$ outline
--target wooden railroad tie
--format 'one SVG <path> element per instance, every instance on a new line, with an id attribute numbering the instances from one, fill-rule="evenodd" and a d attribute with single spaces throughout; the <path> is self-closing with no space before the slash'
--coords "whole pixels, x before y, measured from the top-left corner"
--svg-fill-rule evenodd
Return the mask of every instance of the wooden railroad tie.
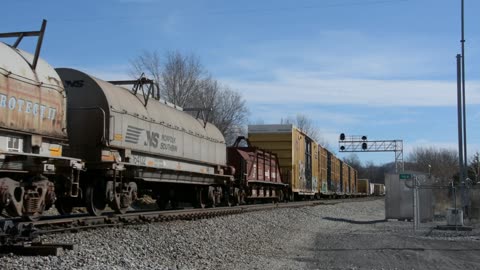
<path id="1" fill-rule="evenodd" d="M 64 250 L 76 250 L 77 246 L 74 244 L 57 243 L 29 242 L 24 243 L 11 245 L 0 246 L 0 254 L 12 254 L 26 256 L 60 256 L 64 254 Z"/>

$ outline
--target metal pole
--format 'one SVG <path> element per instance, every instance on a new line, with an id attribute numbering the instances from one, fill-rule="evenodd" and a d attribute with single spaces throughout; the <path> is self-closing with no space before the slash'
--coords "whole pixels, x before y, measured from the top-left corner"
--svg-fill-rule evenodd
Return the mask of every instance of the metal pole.
<path id="1" fill-rule="evenodd" d="M 459 158 L 459 182 L 463 181 L 464 177 L 463 173 L 464 173 L 463 148 L 462 124 L 462 105 L 461 76 L 461 55 L 457 53 L 456 59 L 457 57 L 457 104 L 458 126 L 458 136 Z"/>
<path id="2" fill-rule="evenodd" d="M 417 201 L 415 189 L 416 189 L 415 175 L 412 180 L 413 188 L 412 186 L 413 198 L 413 226 L 414 234 L 416 234 L 417 228 L 416 219 L 416 215 Z"/>
<path id="3" fill-rule="evenodd" d="M 462 211 L 464 208 L 464 203 L 467 198 L 464 198 L 465 194 L 464 189 L 464 185 L 468 176 L 468 169 L 467 150 L 467 146 L 466 123 L 466 107 L 465 74 L 465 46 L 464 23 L 464 0 L 461 0 L 461 47 L 462 59 L 461 57 L 462 63 L 462 87 L 463 109 L 463 134 L 464 138 L 463 141 L 464 153 L 463 151 L 464 157 L 464 174 L 463 172 L 464 178 L 460 181 L 461 189 L 461 194 L 460 196 L 462 204 Z M 455 217 L 457 222 L 458 209 L 456 209 L 456 213 Z M 456 228 L 458 223 L 455 222 Z"/>
<path id="4" fill-rule="evenodd" d="M 417 176 L 414 176 L 413 179 L 413 195 L 414 203 L 413 201 L 414 207 L 413 217 L 414 229 L 414 233 L 416 233 L 419 228 L 420 218 L 419 212 L 420 213 L 419 209 L 420 207 L 420 203 L 418 189 L 419 188 Z"/>
<path id="5" fill-rule="evenodd" d="M 463 109 L 462 107 L 463 113 L 463 143 L 464 165 L 463 169 L 465 178 L 469 177 L 468 176 L 467 165 L 467 150 L 466 127 L 466 113 L 465 90 L 465 48 L 464 25 L 464 0 L 461 0 L 461 42 L 462 66 L 461 70 L 462 74 L 462 99 L 463 99 L 462 103 Z"/>
<path id="6" fill-rule="evenodd" d="M 454 182 L 455 181 L 452 181 L 453 197 L 454 203 L 455 219 L 455 227 L 457 231 L 457 212 L 458 212 L 456 201 L 456 188 Z"/>
<path id="7" fill-rule="evenodd" d="M 39 34 L 36 48 L 32 65 L 32 67 L 35 71 L 37 65 L 41 47 L 43 42 L 43 39 L 46 27 L 47 21 L 45 20 L 43 20 L 41 28 Z"/>

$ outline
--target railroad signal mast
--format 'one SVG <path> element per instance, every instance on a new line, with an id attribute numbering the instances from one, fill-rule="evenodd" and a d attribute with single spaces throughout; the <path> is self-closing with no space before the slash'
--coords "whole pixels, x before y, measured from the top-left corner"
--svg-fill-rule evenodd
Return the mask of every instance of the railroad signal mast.
<path id="1" fill-rule="evenodd" d="M 339 146 L 340 152 L 395 152 L 395 165 L 396 173 L 402 172 L 404 171 L 403 152 L 403 140 L 367 140 L 367 136 L 361 136 L 357 135 L 347 136 L 343 133 L 341 133 L 339 139 Z"/>

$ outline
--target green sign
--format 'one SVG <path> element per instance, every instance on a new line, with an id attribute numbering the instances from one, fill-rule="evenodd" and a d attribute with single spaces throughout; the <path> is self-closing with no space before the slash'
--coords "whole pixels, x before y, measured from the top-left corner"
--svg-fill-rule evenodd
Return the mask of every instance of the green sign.
<path id="1" fill-rule="evenodd" d="M 412 176 L 412 174 L 399 174 L 399 178 L 403 180 L 406 180 L 414 178 Z"/>

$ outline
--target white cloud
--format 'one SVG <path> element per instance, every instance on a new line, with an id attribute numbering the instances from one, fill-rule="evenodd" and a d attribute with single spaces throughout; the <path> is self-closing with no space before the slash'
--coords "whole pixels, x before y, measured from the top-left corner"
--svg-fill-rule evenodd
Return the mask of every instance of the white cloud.
<path id="1" fill-rule="evenodd" d="M 331 77 L 368 78 L 416 78 L 428 76 L 447 76 L 454 73 L 455 59 L 454 54 L 447 45 L 453 45 L 449 43 L 444 46 L 440 47 L 433 42 L 440 37 L 408 36 L 393 35 L 385 36 L 380 40 L 375 36 L 366 33 L 345 30 L 347 31 L 323 31 L 302 38 L 271 40 L 260 43 L 254 43 L 246 45 L 237 56 L 232 56 L 227 64 L 248 71 L 254 70 L 265 73 L 273 68 L 284 67 L 295 70 L 306 71 L 311 71 Z"/>
<path id="2" fill-rule="evenodd" d="M 298 114 L 302 114 L 307 116 L 313 120 L 317 125 L 324 125 L 325 122 L 332 123 L 339 125 L 346 125 L 360 122 L 368 118 L 368 116 L 361 113 L 353 113 L 333 111 L 319 107 L 306 107 L 299 104 L 277 104 L 269 105 L 253 103 L 249 103 L 250 110 L 256 113 L 254 119 L 263 121 L 264 123 L 275 124 L 279 123 L 282 118 L 294 117 Z"/>
<path id="3" fill-rule="evenodd" d="M 433 80 L 393 80 L 341 78 L 326 78 L 320 74 L 294 71 L 278 71 L 272 81 L 246 81 L 231 79 L 222 81 L 243 93 L 248 102 L 271 104 L 318 104 L 335 105 L 333 104 L 376 106 L 456 106 L 456 82 Z M 467 104 L 480 104 L 480 81 L 469 81 L 467 87 Z"/>
<path id="4" fill-rule="evenodd" d="M 128 75 L 127 71 L 128 67 L 127 65 L 111 65 L 113 66 L 93 67 L 71 67 L 71 68 L 79 70 L 97 78 L 107 81 L 112 80 L 128 80 L 133 79 Z"/>
<path id="5" fill-rule="evenodd" d="M 455 58 L 449 56 L 449 46 L 433 46 L 432 41 L 440 37 L 402 36 L 387 36 L 378 41 L 378 37 L 355 31 L 322 31 L 316 35 L 308 36 L 309 40 L 273 40 L 258 44 L 250 45 L 236 57 L 232 55 L 228 61 L 229 69 L 238 70 L 236 77 L 223 78 L 223 81 L 242 92 L 249 102 L 261 103 L 288 104 L 297 103 L 361 105 L 372 106 L 456 106 Z M 480 81 L 469 81 L 467 83 L 467 104 L 480 104 Z"/>

